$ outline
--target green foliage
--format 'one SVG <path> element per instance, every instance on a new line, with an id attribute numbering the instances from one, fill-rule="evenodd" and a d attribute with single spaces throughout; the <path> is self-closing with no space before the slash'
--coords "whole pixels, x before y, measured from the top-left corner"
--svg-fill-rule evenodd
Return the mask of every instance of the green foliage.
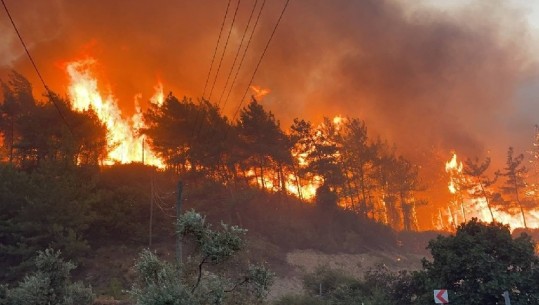
<path id="1" fill-rule="evenodd" d="M 327 303 L 319 297 L 307 295 L 285 295 L 273 303 L 275 305 L 326 305 Z"/>
<path id="2" fill-rule="evenodd" d="M 0 245 L 0 265 L 11 272 L 2 273 L 12 279 L 17 278 L 29 266 L 30 259 L 36 251 L 49 247 L 61 249 L 68 258 L 74 258 L 85 252 L 88 248 L 84 235 L 92 219 L 91 206 L 97 199 L 92 182 L 92 175 L 78 169 L 69 167 L 65 168 L 57 165 L 44 163 L 38 169 L 29 173 L 18 171 L 8 165 L 0 165 L 0 228 L 0 235 L 3 241 Z"/>
<path id="3" fill-rule="evenodd" d="M 177 228 L 179 234 L 184 237 L 192 237 L 199 252 L 189 259 L 185 265 L 179 266 L 161 260 L 153 253 L 148 250 L 142 252 L 135 266 L 138 279 L 130 292 L 139 305 L 171 305 L 190 304 L 194 305 L 217 304 L 229 305 L 236 304 L 255 304 L 260 302 L 267 296 L 267 292 L 272 282 L 273 274 L 264 266 L 249 266 L 245 273 L 240 275 L 238 280 L 232 280 L 223 274 L 203 270 L 204 264 L 220 264 L 234 255 L 244 246 L 242 238 L 246 231 L 236 226 L 221 225 L 221 230 L 213 231 L 203 216 L 193 211 L 189 211 L 183 214 L 178 221 Z"/>
<path id="4" fill-rule="evenodd" d="M 326 266 L 319 266 L 312 274 L 307 274 L 304 278 L 304 287 L 308 294 L 315 295 L 320 295 L 324 296 L 330 295 L 336 291 L 341 286 L 348 286 L 356 281 L 355 279 L 349 276 L 342 270 L 337 270 L 331 269 Z"/>
<path id="5" fill-rule="evenodd" d="M 192 210 L 181 216 L 178 221 L 177 230 L 178 234 L 183 236 L 190 235 L 194 237 L 196 244 L 200 251 L 204 262 L 217 263 L 221 262 L 229 258 L 243 248 L 244 244 L 242 237 L 247 231 L 236 226 L 231 226 L 221 223 L 221 231 L 216 231 L 211 229 L 211 225 L 206 222 L 204 217 Z"/>
<path id="6" fill-rule="evenodd" d="M 47 305 L 51 304 L 62 305 L 87 305 L 92 304 L 94 297 L 91 288 L 85 286 L 81 283 L 71 283 L 70 278 L 70 272 L 76 267 L 72 263 L 63 261 L 60 257 L 60 252 L 48 249 L 44 251 L 40 251 L 35 261 L 35 266 L 37 269 L 33 274 L 26 276 L 22 282 L 15 288 L 11 289 L 5 289 L 3 293 L 6 304 L 17 305 Z"/>
<path id="7" fill-rule="evenodd" d="M 254 297 L 261 300 L 266 298 L 268 294 L 270 288 L 273 283 L 274 275 L 265 265 L 249 265 L 248 274 L 244 280 L 251 285 L 244 286 L 250 290 L 250 294 L 254 295 Z"/>
<path id="8" fill-rule="evenodd" d="M 181 276 L 178 270 L 171 265 L 158 259 L 152 252 L 146 250 L 141 253 L 135 265 L 138 277 L 138 281 L 130 292 L 139 305 L 152 305 L 169 304 L 173 305 L 178 304 L 196 304 L 192 294 L 186 285 L 182 285 L 178 282 Z"/>
<path id="9" fill-rule="evenodd" d="M 454 236 L 445 237 L 441 236 L 430 242 L 428 247 L 431 251 L 433 260 L 429 261 L 425 260 L 423 274 L 418 274 L 418 280 L 429 293 L 432 289 L 446 288 L 452 291 L 450 298 L 452 302 L 474 305 L 485 304 L 495 304 L 502 301 L 501 292 L 510 291 L 512 300 L 519 304 L 536 304 L 539 296 L 537 277 L 538 270 L 536 270 L 539 260 L 534 251 L 534 244 L 529 236 L 524 234 L 517 238 L 513 239 L 507 226 L 496 223 L 485 224 L 473 219 L 467 223 L 461 225 Z M 428 294 L 424 294 L 424 299 L 428 299 Z"/>
<path id="10" fill-rule="evenodd" d="M 274 303 L 278 305 L 285 304 L 297 305 L 310 304 L 337 305 L 353 305 L 357 304 L 374 305 L 385 305 L 402 304 L 397 302 L 399 285 L 411 277 L 405 273 L 393 273 L 388 271 L 385 267 L 381 266 L 374 270 L 368 272 L 364 279 L 360 280 L 347 275 L 344 270 L 337 270 L 322 266 L 317 268 L 314 272 L 306 275 L 304 279 L 304 286 L 305 294 L 300 296 L 286 295 Z"/>
<path id="11" fill-rule="evenodd" d="M 410 273 L 404 271 L 393 273 L 383 266 L 379 266 L 365 274 L 363 279 L 356 279 L 346 275 L 344 271 L 321 268 L 306 276 L 304 282 L 305 296 L 286 296 L 275 304 L 301 304 L 348 305 L 356 304 L 375 305 L 412 305 L 431 304 L 433 300 L 433 289 L 448 289 L 450 303 L 471 305 L 490 304 L 503 304 L 502 292 L 508 291 L 513 304 L 526 305 L 539 304 L 539 298 L 539 258 L 535 253 L 534 242 L 525 234 L 513 239 L 507 226 L 496 223 L 485 224 L 474 219 L 458 227 L 455 235 L 438 237 L 430 241 L 428 248 L 432 255 L 432 262 L 424 259 L 422 270 Z"/>
<path id="12" fill-rule="evenodd" d="M 163 189 L 168 189 L 168 180 L 166 175 L 157 173 L 155 168 L 138 164 L 124 164 L 102 169 L 97 178 L 96 191 L 99 195 L 97 200 L 91 206 L 94 216 L 88 231 L 88 238 L 93 245 L 105 241 L 128 243 L 146 243 L 148 239 L 148 229 L 151 194 L 151 181 L 154 180 L 154 184 L 163 186 Z M 154 237 L 160 235 L 171 234 L 174 228 L 172 219 L 166 216 L 154 204 L 153 227 Z M 171 206 L 161 202 L 160 206 L 170 210 Z M 173 204 L 173 200 L 168 200 L 167 204 Z"/>

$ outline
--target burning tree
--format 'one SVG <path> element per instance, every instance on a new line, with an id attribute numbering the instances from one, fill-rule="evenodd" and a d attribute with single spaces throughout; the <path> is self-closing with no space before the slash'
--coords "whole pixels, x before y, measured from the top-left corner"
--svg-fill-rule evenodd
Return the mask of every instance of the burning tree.
<path id="1" fill-rule="evenodd" d="M 254 98 L 240 113 L 240 119 L 237 126 L 241 149 L 245 158 L 244 161 L 248 168 L 254 168 L 255 178 L 263 190 L 269 187 L 268 183 L 280 190 L 284 192 L 286 189 L 286 178 L 284 170 L 284 166 L 290 166 L 292 162 L 292 157 L 290 151 L 290 142 L 288 138 L 281 129 L 278 122 L 272 113 L 265 110 Z M 277 182 L 268 181 L 269 171 L 277 173 Z"/>
<path id="2" fill-rule="evenodd" d="M 527 224 L 525 215 L 525 211 L 533 207 L 533 201 L 527 200 L 524 194 L 527 186 L 525 179 L 526 178 L 527 170 L 522 164 L 524 158 L 524 154 L 520 154 L 514 158 L 514 151 L 512 147 L 509 147 L 507 156 L 506 165 L 502 172 L 497 172 L 497 174 L 506 178 L 505 182 L 501 187 L 502 193 L 507 196 L 507 200 L 501 202 L 500 208 L 509 212 L 513 210 L 518 209 L 521 215 L 524 228 L 527 228 Z"/>
<path id="3" fill-rule="evenodd" d="M 297 194 L 300 199 L 307 198 L 316 192 L 307 190 L 305 195 L 302 185 L 302 179 L 306 178 L 310 181 L 313 181 L 315 177 L 304 177 L 308 173 L 305 169 L 307 163 L 306 159 L 313 148 L 312 138 L 313 130 L 312 123 L 307 121 L 298 119 L 296 118 L 290 128 L 289 138 L 292 146 L 291 151 L 293 158 L 293 164 L 292 164 L 295 186 L 296 191 L 297 189 Z"/>
<path id="4" fill-rule="evenodd" d="M 355 210 L 355 201 L 359 203 L 357 210 L 360 215 L 366 217 L 370 214 L 374 218 L 373 190 L 375 186 L 372 173 L 376 154 L 375 147 L 368 142 L 367 129 L 365 122 L 355 119 L 348 119 L 343 123 L 342 140 L 342 159 L 344 171 L 344 175 L 346 179 L 346 185 L 349 190 L 349 195 L 352 206 Z M 354 195 L 358 197 L 354 201 Z"/>
<path id="5" fill-rule="evenodd" d="M 398 202 L 399 193 L 398 192 L 399 182 L 396 173 L 393 169 L 397 167 L 398 160 L 395 155 L 395 147 L 391 148 L 388 144 L 378 139 L 373 145 L 373 149 L 376 153 L 376 157 L 373 163 L 373 171 L 370 175 L 378 182 L 378 196 L 383 208 L 383 216 L 382 221 L 397 229 L 402 221 L 401 211 Z"/>
<path id="6" fill-rule="evenodd" d="M 533 140 L 531 152 L 529 151 L 530 158 L 529 162 L 530 168 L 528 175 L 528 189 L 526 193 L 527 197 L 537 203 L 537 199 L 539 196 L 539 125 L 535 125 L 534 142 Z"/>
<path id="7" fill-rule="evenodd" d="M 457 162 L 457 155 L 454 153 L 452 159 L 446 163 L 445 169 L 449 176 L 449 182 L 448 186 L 449 190 L 453 197 L 452 201 L 448 209 L 452 220 L 453 225 L 455 229 L 458 221 L 457 216 L 453 211 L 452 206 L 456 206 L 459 208 L 464 221 L 466 223 L 466 208 L 464 203 L 465 189 L 466 180 L 463 174 L 463 166 L 462 162 Z"/>
<path id="8" fill-rule="evenodd" d="M 399 201 L 402 213 L 403 227 L 404 230 L 417 230 L 416 206 L 427 204 L 426 200 L 418 200 L 416 197 L 417 193 L 425 190 L 425 187 L 419 179 L 419 168 L 401 156 L 399 156 L 395 161 L 395 172 L 393 179 L 400 182 L 393 184 L 396 186 L 395 190 L 398 196 Z"/>
<path id="9" fill-rule="evenodd" d="M 233 138 L 234 134 L 230 132 L 231 127 L 227 120 L 216 106 L 207 101 L 202 101 L 197 104 L 186 98 L 180 100 L 172 95 L 168 95 L 162 104 L 152 103 L 149 108 L 144 114 L 145 125 L 140 130 L 149 140 L 150 145 L 160 159 L 169 167 L 178 172 L 199 171 L 213 177 L 222 167 L 226 159 L 226 151 L 230 150 L 225 140 L 225 134 L 229 131 L 228 138 Z M 216 179 L 228 179 L 217 174 Z"/>
<path id="10" fill-rule="evenodd" d="M 97 165 L 101 163 L 107 154 L 107 129 L 98 119 L 95 112 L 91 109 L 79 112 L 70 109 L 70 101 L 61 98 L 53 93 L 49 93 L 47 101 L 37 101 L 32 94 L 32 85 L 20 74 L 13 72 L 9 77 L 8 82 L 0 82 L 4 98 L 0 104 L 0 133 L 4 139 L 3 144 L 7 157 L 8 162 L 22 168 L 29 169 L 34 169 L 44 162 L 57 162 L 67 165 Z"/>
<path id="11" fill-rule="evenodd" d="M 485 174 L 491 163 L 491 159 L 487 157 L 482 163 L 477 157 L 475 160 L 469 158 L 466 160 L 463 172 L 467 179 L 466 180 L 464 187 L 471 199 L 479 203 L 484 201 L 491 217 L 491 221 L 495 220 L 492 204 L 499 195 L 492 190 L 492 186 L 496 183 L 498 177 L 496 174 L 494 178 L 490 178 Z"/>
<path id="12" fill-rule="evenodd" d="M 319 178 L 321 181 L 322 194 L 332 193 L 336 193 L 336 189 L 342 184 L 343 178 L 342 168 L 339 157 L 339 150 L 337 144 L 333 141 L 334 133 L 333 125 L 329 119 L 325 119 L 325 124 L 319 128 L 314 128 L 312 124 L 303 120 L 296 119 L 291 128 L 291 138 L 293 141 L 295 150 L 294 153 L 299 160 L 299 165 L 298 174 L 302 177 L 304 181 L 312 181 Z"/>

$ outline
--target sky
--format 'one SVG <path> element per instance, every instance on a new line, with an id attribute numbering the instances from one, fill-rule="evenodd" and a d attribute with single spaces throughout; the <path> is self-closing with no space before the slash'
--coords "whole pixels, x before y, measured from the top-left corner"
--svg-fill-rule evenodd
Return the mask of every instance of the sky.
<path id="1" fill-rule="evenodd" d="M 539 69 L 537 56 L 539 37 L 539 1 L 513 0 L 292 0 L 252 83 L 271 91 L 261 102 L 274 113 L 285 130 L 296 116 L 318 122 L 324 117 L 348 116 L 365 120 L 372 137 L 380 136 L 397 145 L 399 151 L 423 166 L 425 170 L 440 169 L 455 149 L 463 158 L 490 155 L 497 167 L 502 166 L 508 146 L 515 146 L 518 153 L 530 149 L 535 124 L 539 122 Z M 158 81 L 162 82 L 167 92 L 196 99 L 201 98 L 227 2 L 223 0 L 180 1 L 176 0 L 134 1 L 5 0 L 46 82 L 52 90 L 65 96 L 68 80 L 65 70 L 66 62 L 92 57 L 97 61 L 95 68 L 102 90 L 113 93 L 127 115 L 133 113 L 133 96 L 140 94 L 143 100 L 149 100 Z M 260 21 L 230 99 L 223 107 L 225 113 L 232 114 L 237 107 L 282 8 L 286 0 L 272 0 L 266 2 Z M 13 68 L 25 75 L 33 82 L 37 95 L 43 92 L 5 13 L 0 12 L 0 77 L 4 77 Z M 212 100 L 217 102 L 255 0 L 242 0 Z M 227 31 L 231 21 L 230 14 L 224 27 Z M 231 15 L 237 2 L 232 0 Z"/>

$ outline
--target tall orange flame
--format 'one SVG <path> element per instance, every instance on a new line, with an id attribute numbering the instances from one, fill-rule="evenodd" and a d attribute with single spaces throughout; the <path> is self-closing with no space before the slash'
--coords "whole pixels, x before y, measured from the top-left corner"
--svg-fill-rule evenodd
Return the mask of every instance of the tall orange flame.
<path id="1" fill-rule="evenodd" d="M 121 163 L 142 162 L 146 164 L 163 168 L 164 164 L 144 143 L 144 138 L 136 132 L 139 128 L 144 127 L 144 123 L 142 119 L 142 111 L 139 102 L 141 95 L 135 96 L 135 104 L 136 112 L 128 121 L 124 118 L 116 100 L 112 94 L 103 95 L 99 90 L 97 80 L 91 70 L 96 62 L 92 57 L 84 60 L 69 62 L 66 69 L 70 79 L 70 83 L 68 87 L 68 94 L 70 97 L 73 109 L 77 111 L 81 111 L 93 109 L 102 123 L 106 126 L 108 133 L 107 143 L 109 150 L 107 160 L 104 160 L 104 164 L 109 165 L 117 163 Z M 162 85 L 158 85 L 156 95 L 151 99 L 159 105 L 162 104 L 163 94 L 162 89 Z"/>
<path id="2" fill-rule="evenodd" d="M 488 209 L 486 198 L 472 198 L 471 194 L 474 189 L 462 193 L 461 204 L 455 211 L 455 204 L 450 204 L 447 208 L 447 212 L 439 210 L 439 222 L 438 229 L 444 229 L 443 219 L 445 218 L 446 222 L 454 226 L 461 222 L 461 218 L 469 220 L 472 216 L 481 220 L 489 222 L 493 220 Z M 450 177 L 448 185 L 449 192 L 456 195 L 462 188 L 455 176 L 462 175 L 463 169 L 463 164 L 457 160 L 457 155 L 454 153 L 450 161 L 446 162 L 446 172 L 448 172 Z M 493 207 L 494 221 L 509 225 L 513 229 L 522 228 L 523 225 L 520 213 L 516 212 L 512 214 Z M 528 228 L 539 228 L 539 209 L 535 208 L 526 212 Z M 468 177 L 462 177 L 467 184 L 473 184 Z M 475 187 L 479 188 L 479 184 Z M 445 214 L 445 217 L 441 216 Z"/>

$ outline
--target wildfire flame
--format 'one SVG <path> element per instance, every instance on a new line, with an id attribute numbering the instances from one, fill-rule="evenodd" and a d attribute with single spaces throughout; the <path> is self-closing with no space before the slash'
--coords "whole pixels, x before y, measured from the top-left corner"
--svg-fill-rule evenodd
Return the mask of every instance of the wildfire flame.
<path id="1" fill-rule="evenodd" d="M 135 112 L 131 118 L 125 120 L 114 96 L 110 93 L 104 94 L 99 88 L 97 79 L 91 70 L 96 63 L 95 59 L 89 58 L 87 59 L 70 62 L 66 65 L 66 70 L 70 80 L 68 91 L 72 105 L 72 109 L 79 111 L 93 109 L 101 122 L 105 125 L 108 131 L 107 141 L 109 153 L 103 164 L 108 165 L 119 163 L 141 162 L 161 168 L 165 167 L 163 161 L 148 147 L 144 145 L 144 137 L 136 133 L 138 129 L 145 127 L 143 113 L 140 104 L 142 97 L 139 93 L 134 97 Z M 284 183 L 287 191 L 301 199 L 310 200 L 315 197 L 316 190 L 321 183 L 321 177 L 313 177 L 312 181 L 300 181 L 293 173 L 285 173 Z M 281 189 L 281 180 L 276 173 L 267 173 L 260 179 L 252 168 L 247 174 L 253 183 L 271 191 Z M 155 94 L 150 98 L 150 102 L 158 106 L 162 105 L 164 101 L 163 85 L 159 82 L 154 88 Z M 269 93 L 270 89 L 265 89 L 258 86 L 251 86 L 256 98 L 260 99 Z M 298 155 L 299 165 L 307 166 L 303 156 Z M 333 124 L 340 125 L 342 118 L 336 117 Z"/>
<path id="2" fill-rule="evenodd" d="M 69 62 L 66 67 L 70 80 L 68 88 L 68 94 L 70 97 L 73 109 L 77 111 L 83 111 L 91 108 L 95 111 L 99 119 L 106 127 L 108 131 L 107 141 L 109 152 L 107 159 L 102 163 L 109 165 L 120 163 L 142 162 L 146 164 L 163 168 L 165 164 L 149 148 L 144 146 L 144 138 L 137 134 L 137 130 L 144 126 L 140 104 L 141 95 L 135 96 L 135 104 L 136 112 L 131 118 L 127 120 L 123 118 L 122 113 L 114 96 L 109 92 L 106 96 L 99 91 L 97 80 L 92 72 L 92 68 L 96 63 L 95 59 L 89 58 L 84 60 Z M 163 100 L 163 86 L 160 84 L 156 86 L 156 92 L 152 100 L 155 104 L 161 105 Z"/>
<path id="3" fill-rule="evenodd" d="M 453 154 L 452 158 L 450 161 L 446 162 L 446 164 L 445 168 L 446 172 L 450 174 L 450 179 L 448 187 L 451 194 L 456 194 L 457 192 L 457 187 L 456 176 L 460 175 L 462 174 L 463 166 L 462 162 L 457 162 L 457 155 Z"/>
<path id="4" fill-rule="evenodd" d="M 447 206 L 447 211 L 439 210 L 438 220 L 439 224 L 437 225 L 438 229 L 442 229 L 447 228 L 447 224 L 454 227 L 462 221 L 466 221 L 474 217 L 486 222 L 494 221 L 509 225 L 512 229 L 523 228 L 523 223 L 520 213 L 516 212 L 512 214 L 493 207 L 493 212 L 494 218 L 493 220 L 488 209 L 486 198 L 472 198 L 473 188 L 479 188 L 479 185 L 473 186 L 474 183 L 468 178 L 463 176 L 463 166 L 462 162 L 458 162 L 456 153 L 453 153 L 451 160 L 446 163 L 446 171 L 449 175 L 448 189 L 451 194 L 461 196 L 456 198 Z M 526 217 L 528 228 L 539 228 L 539 209 L 526 210 Z M 462 191 L 462 183 L 472 184 L 472 188 L 467 191 Z"/>
<path id="5" fill-rule="evenodd" d="M 262 88 L 261 86 L 253 85 L 249 88 L 253 91 L 253 96 L 256 100 L 260 101 L 261 100 L 267 95 L 271 92 L 271 90 L 267 88 Z"/>

